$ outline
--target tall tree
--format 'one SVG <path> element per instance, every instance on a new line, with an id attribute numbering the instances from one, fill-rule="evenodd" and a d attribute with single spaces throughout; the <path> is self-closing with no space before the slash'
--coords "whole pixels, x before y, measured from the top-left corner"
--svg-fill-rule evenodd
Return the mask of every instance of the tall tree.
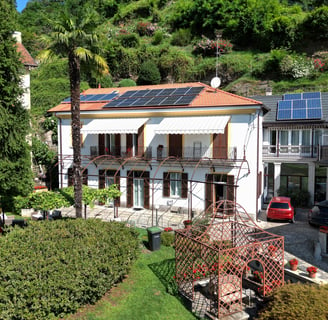
<path id="1" fill-rule="evenodd" d="M 105 60 L 101 55 L 101 41 L 97 32 L 99 16 L 91 6 L 91 3 L 85 0 L 67 0 L 63 6 L 58 19 L 49 21 L 49 27 L 53 30 L 49 35 L 42 38 L 46 44 L 48 49 L 43 54 L 44 57 L 48 57 L 54 54 L 68 57 L 71 104 L 71 125 L 72 135 L 73 157 L 74 201 L 75 201 L 76 217 L 82 217 L 82 194 L 81 159 L 80 118 L 80 93 L 81 71 L 82 66 L 96 71 L 103 74 L 108 73 L 108 68 Z"/>
<path id="2" fill-rule="evenodd" d="M 11 209 L 10 202 L 14 196 L 27 194 L 32 188 L 32 177 L 30 153 L 30 149 L 26 139 L 29 129 L 29 116 L 28 111 L 23 108 L 20 98 L 22 93 L 20 76 L 23 70 L 23 65 L 20 60 L 13 34 L 16 27 L 17 13 L 14 0 L 0 0 L 0 19 L 1 23 L 0 34 L 0 194 L 4 209 Z"/>

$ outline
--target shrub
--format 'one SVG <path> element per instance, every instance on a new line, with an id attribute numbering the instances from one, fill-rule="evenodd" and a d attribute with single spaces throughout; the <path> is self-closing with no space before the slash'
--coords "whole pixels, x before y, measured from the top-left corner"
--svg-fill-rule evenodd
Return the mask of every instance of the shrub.
<path id="1" fill-rule="evenodd" d="M 155 24 L 153 24 L 147 21 L 138 21 L 136 25 L 136 30 L 140 36 L 152 36 L 156 30 L 157 29 L 157 25 Z"/>
<path id="2" fill-rule="evenodd" d="M 273 319 L 278 320 L 301 319 L 328 319 L 328 302 L 326 298 L 328 293 L 328 286 L 324 285 L 318 286 L 302 284 L 296 284 L 288 284 L 282 287 L 277 290 L 273 291 L 273 295 L 269 298 L 268 303 L 265 308 L 260 311 L 258 319 L 261 320 L 269 320 Z"/>
<path id="3" fill-rule="evenodd" d="M 130 79 L 124 79 L 120 81 L 118 85 L 118 87 L 125 87 L 136 86 L 136 82 L 134 80 Z"/>
<path id="4" fill-rule="evenodd" d="M 160 30 L 158 30 L 156 31 L 155 32 L 152 40 L 152 44 L 155 45 L 159 45 L 163 40 L 164 39 L 164 35 L 162 31 Z"/>
<path id="5" fill-rule="evenodd" d="M 140 85 L 155 84 L 159 84 L 161 79 L 161 76 L 159 70 L 157 66 L 154 62 L 150 61 L 146 61 L 141 65 L 138 79 L 137 80 L 137 84 Z"/>
<path id="6" fill-rule="evenodd" d="M 186 46 L 190 44 L 192 37 L 192 35 L 190 29 L 180 29 L 178 30 L 172 34 L 171 43 L 172 45 L 179 46 Z"/>
<path id="7" fill-rule="evenodd" d="M 126 274 L 137 255 L 139 244 L 136 233 L 122 224 L 114 222 L 107 223 L 96 219 L 65 220 L 37 222 L 30 222 L 28 228 L 23 229 L 15 228 L 0 239 L 0 277 L 2 281 L 0 288 L 0 318 L 4 320 L 15 319 L 53 319 L 58 317 L 63 318 L 67 314 L 75 312 L 81 305 L 94 303 L 101 297 L 118 281 Z"/>
<path id="8" fill-rule="evenodd" d="M 130 48 L 134 48 L 139 46 L 139 38 L 137 34 L 133 33 L 129 33 L 125 34 L 120 34 L 118 37 L 119 42 L 121 43 L 123 47 Z"/>
<path id="9" fill-rule="evenodd" d="M 232 51 L 232 44 L 227 40 L 222 39 L 216 40 L 211 40 L 203 36 L 201 40 L 197 43 L 195 45 L 193 49 L 193 53 L 196 54 L 200 54 L 203 56 L 215 56 L 217 51 L 221 54 L 228 53 Z"/>
<path id="10" fill-rule="evenodd" d="M 165 231 L 161 233 L 161 244 L 165 246 L 172 246 L 174 244 L 175 236 L 173 232 L 165 232 Z"/>
<path id="11" fill-rule="evenodd" d="M 314 72 L 314 65 L 312 60 L 305 57 L 306 56 L 292 55 L 286 55 L 282 60 L 280 64 L 280 68 L 282 75 L 288 78 L 296 79 L 311 76 Z"/>

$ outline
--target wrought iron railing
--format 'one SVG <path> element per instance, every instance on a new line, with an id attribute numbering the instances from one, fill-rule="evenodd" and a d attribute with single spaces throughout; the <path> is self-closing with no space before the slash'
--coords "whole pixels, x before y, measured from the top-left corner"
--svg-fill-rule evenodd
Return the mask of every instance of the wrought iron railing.
<path id="1" fill-rule="evenodd" d="M 109 155 L 115 157 L 125 158 L 130 157 L 139 157 L 147 159 L 155 159 L 159 160 L 164 159 L 170 156 L 179 158 L 187 160 L 194 160 L 196 161 L 202 158 L 219 159 L 236 160 L 238 156 L 237 151 L 237 147 L 220 147 L 216 148 L 206 146 L 200 147 L 186 147 L 180 148 L 168 147 L 164 147 L 160 146 L 156 148 L 148 147 L 139 147 L 135 149 L 128 149 L 120 147 L 106 148 L 100 148 L 97 146 L 90 146 L 90 157 L 93 158 L 103 155 Z M 238 158 L 243 158 L 240 154 Z"/>

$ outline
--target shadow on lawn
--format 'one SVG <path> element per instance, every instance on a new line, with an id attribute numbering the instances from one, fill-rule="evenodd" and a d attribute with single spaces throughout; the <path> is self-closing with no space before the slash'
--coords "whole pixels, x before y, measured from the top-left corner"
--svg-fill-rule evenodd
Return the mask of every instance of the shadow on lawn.
<path id="1" fill-rule="evenodd" d="M 167 292 L 172 295 L 177 295 L 178 291 L 178 286 L 177 288 L 176 282 L 174 278 L 175 274 L 175 259 L 173 258 L 174 259 L 169 259 L 148 265 L 149 267 L 152 271 L 159 279 L 165 287 Z"/>

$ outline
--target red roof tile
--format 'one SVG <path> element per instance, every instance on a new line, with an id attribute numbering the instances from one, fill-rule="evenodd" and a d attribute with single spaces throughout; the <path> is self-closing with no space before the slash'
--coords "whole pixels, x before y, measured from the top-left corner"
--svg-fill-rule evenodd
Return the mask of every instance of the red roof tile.
<path id="1" fill-rule="evenodd" d="M 33 58 L 32 57 L 22 43 L 16 43 L 17 47 L 17 51 L 20 53 L 21 57 L 21 62 L 26 66 L 32 66 L 37 67 L 37 65 Z"/>
<path id="2" fill-rule="evenodd" d="M 128 87 L 110 88 L 94 88 L 84 91 L 83 94 L 108 94 L 114 91 L 118 92 L 120 95 L 130 90 L 162 89 L 168 88 L 191 87 L 196 87 L 203 86 L 204 88 L 188 106 L 181 106 L 184 107 L 201 107 L 216 106 L 220 107 L 233 106 L 258 106 L 263 104 L 255 100 L 229 93 L 222 90 L 215 89 L 205 84 L 198 82 L 193 82 L 191 83 L 178 83 L 170 84 L 152 85 Z M 103 106 L 108 102 L 81 102 L 80 107 L 81 111 L 88 111 L 103 110 Z M 49 112 L 61 112 L 70 111 L 70 103 L 62 103 L 49 110 Z M 172 106 L 156 106 L 156 108 L 172 108 Z M 134 110 L 145 109 L 145 107 L 135 107 Z M 106 110 L 110 110 L 112 108 L 106 108 Z M 151 105 L 147 108 L 153 108 Z M 115 107 L 116 111 L 117 107 Z"/>

